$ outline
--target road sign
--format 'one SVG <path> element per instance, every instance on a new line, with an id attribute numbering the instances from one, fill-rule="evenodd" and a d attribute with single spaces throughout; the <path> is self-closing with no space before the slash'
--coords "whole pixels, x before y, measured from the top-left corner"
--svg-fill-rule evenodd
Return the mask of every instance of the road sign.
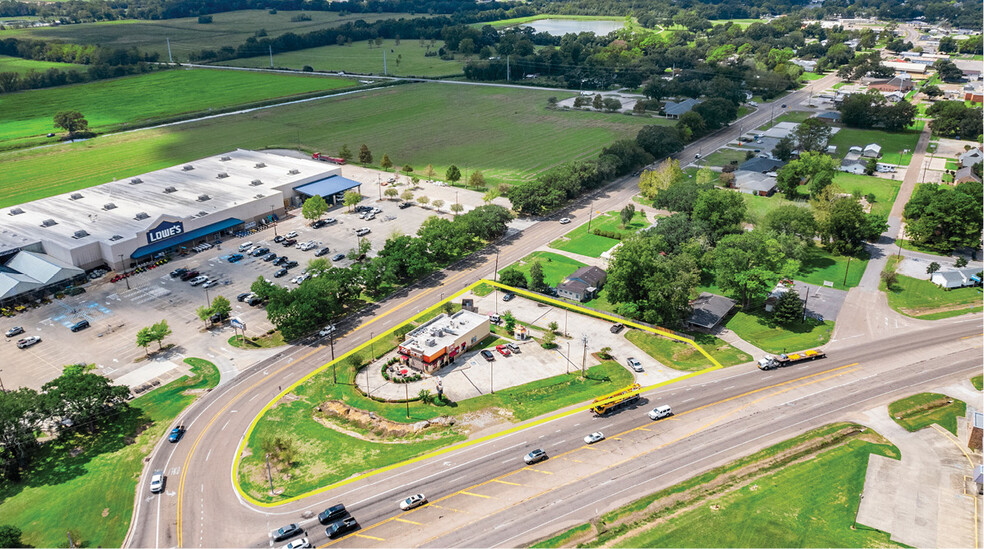
<path id="1" fill-rule="evenodd" d="M 230 325 L 238 329 L 245 330 L 246 326 L 245 322 L 238 317 L 236 317 L 232 319 L 231 318 Z"/>

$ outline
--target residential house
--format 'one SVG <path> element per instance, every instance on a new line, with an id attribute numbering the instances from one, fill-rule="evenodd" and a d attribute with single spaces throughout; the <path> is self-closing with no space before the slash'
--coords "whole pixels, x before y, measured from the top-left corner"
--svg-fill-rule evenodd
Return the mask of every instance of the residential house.
<path id="1" fill-rule="evenodd" d="M 579 268 L 557 285 L 556 290 L 559 297 L 570 299 L 581 302 L 590 300 L 597 296 L 597 292 L 602 288 L 607 278 L 607 273 L 603 270 L 594 266 L 587 266 Z"/>
<path id="2" fill-rule="evenodd" d="M 692 110 L 694 106 L 702 102 L 701 101 L 693 98 L 688 98 L 680 102 L 666 101 L 664 105 L 664 112 L 667 117 L 678 119 L 684 114 Z"/>
<path id="3" fill-rule="evenodd" d="M 816 114 L 813 117 L 830 124 L 836 123 L 841 121 L 841 114 L 836 111 L 827 111 Z"/>
<path id="4" fill-rule="evenodd" d="M 837 151 L 837 146 L 835 145 L 828 145 L 826 149 L 826 153 L 829 155 L 836 155 Z"/>
<path id="5" fill-rule="evenodd" d="M 774 172 L 786 164 L 785 162 L 771 158 L 759 157 L 753 157 L 739 165 L 738 171 L 747 171 L 761 173 Z"/>
<path id="6" fill-rule="evenodd" d="M 686 322 L 687 326 L 695 329 L 710 330 L 714 329 L 730 312 L 736 305 L 735 301 L 725 297 L 705 292 L 703 291 L 697 299 L 691 302 L 692 313 Z"/>
<path id="7" fill-rule="evenodd" d="M 889 102 L 894 103 L 898 103 L 905 99 L 905 94 L 901 92 L 897 91 L 893 91 L 891 92 L 883 93 L 883 95 Z"/>
<path id="8" fill-rule="evenodd" d="M 860 175 L 864 174 L 867 164 L 867 160 L 862 157 L 861 154 L 852 151 L 847 154 L 842 161 L 839 169 L 842 171 L 854 174 Z"/>
<path id="9" fill-rule="evenodd" d="M 862 155 L 863 157 L 877 158 L 881 156 L 881 146 L 877 144 L 873 143 L 864 147 Z"/>
<path id="10" fill-rule="evenodd" d="M 900 74 L 888 80 L 873 81 L 868 87 L 877 91 L 884 92 L 901 91 L 905 92 L 913 89 L 913 84 L 911 76 L 906 73 L 900 73 Z"/>
<path id="11" fill-rule="evenodd" d="M 781 122 L 774 125 L 774 126 L 763 132 L 762 136 L 774 138 L 778 140 L 788 136 L 791 136 L 799 125 L 799 123 L 793 122 Z"/>
<path id="12" fill-rule="evenodd" d="M 798 286 L 794 284 L 789 286 L 779 283 L 767 297 L 764 308 L 766 312 L 773 312 L 776 305 L 782 295 L 789 291 L 793 291 L 797 292 L 801 300 L 806 303 L 809 287 L 802 285 Z"/>
<path id="13" fill-rule="evenodd" d="M 965 79 L 969 81 L 976 81 L 981 79 L 982 72 L 980 70 L 976 70 L 962 69 Z"/>
<path id="14" fill-rule="evenodd" d="M 958 156 L 958 159 L 962 167 L 972 166 L 976 164 L 981 163 L 984 158 L 984 151 L 980 148 L 974 148 Z"/>
<path id="15" fill-rule="evenodd" d="M 982 182 L 981 178 L 974 174 L 970 165 L 957 169 L 954 176 L 954 184 L 958 184 L 966 182 Z"/>
<path id="16" fill-rule="evenodd" d="M 814 72 L 816 68 L 817 62 L 816 60 L 792 59 L 791 63 L 800 67 L 806 72 Z"/>
<path id="17" fill-rule="evenodd" d="M 774 172 L 770 173 L 764 173 L 749 171 L 736 171 L 733 187 L 737 189 L 742 193 L 768 197 L 773 195 L 776 191 L 777 185 L 776 175 Z"/>
<path id="18" fill-rule="evenodd" d="M 860 156 L 863 152 L 863 148 L 857 145 L 849 147 L 848 153 L 856 153 Z"/>
<path id="19" fill-rule="evenodd" d="M 980 273 L 983 270 L 979 267 L 967 267 L 959 269 L 950 269 L 940 270 L 932 274 L 931 281 L 943 288 L 949 289 L 980 285 L 981 281 Z"/>

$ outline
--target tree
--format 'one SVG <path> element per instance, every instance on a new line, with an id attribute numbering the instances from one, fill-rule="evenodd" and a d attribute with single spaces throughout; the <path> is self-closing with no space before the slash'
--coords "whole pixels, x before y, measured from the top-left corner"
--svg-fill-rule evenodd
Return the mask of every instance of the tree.
<path id="1" fill-rule="evenodd" d="M 556 333 L 559 328 L 559 324 L 555 321 L 551 321 L 548 325 L 549 330 L 555 333 Z"/>
<path id="2" fill-rule="evenodd" d="M 635 207 L 633 203 L 629 203 L 620 211 L 620 215 L 621 225 L 624 229 L 632 220 L 635 214 Z"/>
<path id="3" fill-rule="evenodd" d="M 822 240 L 832 252 L 840 254 L 855 254 L 860 252 L 863 243 L 867 238 L 872 230 L 868 218 L 858 200 L 852 197 L 835 197 L 818 203 L 818 231 Z"/>
<path id="4" fill-rule="evenodd" d="M 661 191 L 663 191 L 674 185 L 687 179 L 677 160 L 671 159 L 666 159 L 654 170 L 646 170 L 641 174 L 639 184 L 642 194 L 648 198 L 655 199 Z"/>
<path id="5" fill-rule="evenodd" d="M 42 385 L 42 399 L 53 417 L 70 418 L 77 427 L 86 426 L 89 431 L 95 430 L 98 418 L 114 408 L 117 412 L 126 408 L 130 392 L 127 386 L 111 385 L 111 379 L 89 372 L 85 365 L 75 365 L 65 367 L 61 376 Z"/>
<path id="6" fill-rule="evenodd" d="M 512 334 L 516 324 L 516 319 L 510 310 L 506 310 L 502 315 L 504 323 L 504 327 L 507 332 Z"/>
<path id="7" fill-rule="evenodd" d="M 944 92 L 936 85 L 927 85 L 922 87 L 920 91 L 924 94 L 929 98 L 932 99 L 943 96 Z"/>
<path id="8" fill-rule="evenodd" d="M 527 288 L 528 282 L 525 274 L 514 267 L 510 266 L 503 270 L 499 275 L 499 281 L 505 285 L 518 288 Z"/>
<path id="9" fill-rule="evenodd" d="M 804 310 L 804 304 L 797 291 L 793 288 L 789 288 L 781 294 L 773 310 L 773 320 L 778 324 L 787 326 L 795 324 L 802 321 Z"/>
<path id="10" fill-rule="evenodd" d="M 692 179 L 685 178 L 672 184 L 667 188 L 659 192 L 653 202 L 654 207 L 660 208 L 674 212 L 681 212 L 688 215 L 692 212 L 697 199 L 701 191 L 708 190 L 714 187 L 711 185 L 703 185 Z M 725 176 L 734 176 L 730 173 L 722 173 L 719 177 L 722 185 L 726 184 L 724 180 Z"/>
<path id="11" fill-rule="evenodd" d="M 874 174 L 877 169 L 877 158 L 873 157 L 868 159 L 865 165 L 864 174 L 869 176 Z"/>
<path id="12" fill-rule="evenodd" d="M 373 158 L 372 153 L 366 144 L 362 144 L 360 148 L 359 157 L 359 162 L 364 165 L 372 164 Z"/>
<path id="13" fill-rule="evenodd" d="M 38 392 L 30 388 L 21 388 L 0 393 L 0 465 L 4 477 L 13 480 L 19 480 L 21 472 L 26 468 L 39 445 L 36 433 L 40 431 L 42 424 L 52 416 Z M 10 547 L 19 547 L 19 545 L 6 545 Z"/>
<path id="14" fill-rule="evenodd" d="M 459 214 L 464 210 L 464 206 L 459 203 L 456 202 L 450 206 L 451 211 L 457 216 Z"/>
<path id="15" fill-rule="evenodd" d="M 409 175 L 412 171 L 413 173 L 413 167 L 408 164 L 405 164 L 402 168 L 401 170 L 404 174 Z"/>
<path id="16" fill-rule="evenodd" d="M 640 129 L 636 137 L 636 142 L 647 152 L 657 159 L 665 157 L 674 154 L 683 150 L 684 144 L 677 129 L 670 126 L 648 125 Z"/>
<path id="17" fill-rule="evenodd" d="M 680 134 L 684 142 L 690 142 L 706 134 L 708 130 L 708 124 L 698 112 L 692 110 L 681 115 L 676 125 L 676 128 Z"/>
<path id="18" fill-rule="evenodd" d="M 484 193 L 482 199 L 486 205 L 491 204 L 494 200 L 500 196 L 500 193 L 495 189 L 490 189 Z"/>
<path id="19" fill-rule="evenodd" d="M 765 216 L 764 225 L 766 229 L 782 235 L 788 235 L 793 236 L 805 242 L 812 243 L 817 231 L 816 221 L 810 209 L 791 204 L 787 204 L 770 210 Z"/>
<path id="20" fill-rule="evenodd" d="M 88 131 L 88 122 L 82 113 L 78 111 L 60 111 L 53 117 L 55 127 L 63 129 L 67 131 L 70 138 L 76 134 Z"/>
<path id="21" fill-rule="evenodd" d="M 928 265 L 926 270 L 927 274 L 929 274 L 931 279 L 933 274 L 939 271 L 941 267 L 940 264 L 934 261 L 935 262 L 932 262 Z"/>
<path id="22" fill-rule="evenodd" d="M 388 156 L 388 154 L 384 154 L 384 155 L 381 161 L 380 165 L 384 170 L 388 170 L 393 166 L 393 162 L 391 160 Z"/>
<path id="23" fill-rule="evenodd" d="M 794 133 L 800 151 L 824 151 L 831 134 L 831 127 L 826 123 L 816 118 L 810 118 L 798 125 Z"/>
<path id="24" fill-rule="evenodd" d="M 440 210 L 440 208 L 446 203 L 442 200 L 438 199 L 431 202 L 431 203 L 435 209 Z"/>
<path id="25" fill-rule="evenodd" d="M 795 198 L 798 194 L 798 187 L 804 180 L 808 182 L 811 196 L 816 197 L 828 186 L 832 183 L 837 167 L 833 159 L 826 154 L 813 152 L 805 152 L 796 160 L 790 162 L 781 168 L 777 175 L 777 188 L 789 198 Z"/>
<path id="26" fill-rule="evenodd" d="M 933 63 L 933 68 L 937 71 L 937 75 L 945 82 L 956 82 L 961 80 L 964 75 L 962 70 L 958 68 L 954 62 L 947 59 L 940 59 Z"/>
<path id="27" fill-rule="evenodd" d="M 455 184 L 461 177 L 461 173 L 458 167 L 452 164 L 446 171 L 445 178 Z"/>
<path id="28" fill-rule="evenodd" d="M 601 94 L 595 94 L 592 103 L 592 108 L 596 110 L 602 110 L 604 104 L 603 99 Z"/>
<path id="29" fill-rule="evenodd" d="M 717 284 L 723 289 L 734 293 L 740 300 L 743 307 L 747 307 L 754 296 L 764 296 L 782 278 L 788 278 L 798 270 L 799 262 L 784 257 L 779 243 L 774 237 L 759 230 L 725 236 L 715 249 L 714 262 Z"/>
<path id="30" fill-rule="evenodd" d="M 956 52 L 958 48 L 957 41 L 951 36 L 945 36 L 940 39 L 938 48 L 940 52 L 947 53 Z"/>
<path id="31" fill-rule="evenodd" d="M 690 299 L 695 296 L 700 271 L 693 257 L 686 253 L 662 253 L 662 237 L 645 233 L 625 239 L 616 251 L 609 265 L 606 286 L 609 303 L 618 304 L 618 313 L 633 318 L 637 318 L 649 323 L 670 327 L 678 326 L 690 312 Z M 686 218 L 679 214 L 675 217 Z"/>
<path id="32" fill-rule="evenodd" d="M 432 164 L 428 164 L 424 172 L 425 177 L 432 179 L 436 176 L 436 172 Z"/>
<path id="33" fill-rule="evenodd" d="M 476 170 L 469 175 L 469 186 L 479 188 L 484 188 L 486 185 L 486 181 L 483 175 L 480 171 Z M 486 202 L 492 202 L 490 200 Z"/>
<path id="34" fill-rule="evenodd" d="M 0 525 L 0 548 L 14 548 L 25 547 L 25 544 L 21 541 L 22 532 L 18 527 L 11 525 Z"/>
<path id="35" fill-rule="evenodd" d="M 784 162 L 789 161 L 792 155 L 792 151 L 794 150 L 794 140 L 789 136 L 785 136 L 778 141 L 772 152 L 772 154 L 775 158 Z"/>
<path id="36" fill-rule="evenodd" d="M 143 327 L 136 333 L 136 345 L 145 349 L 145 353 L 149 355 L 148 346 L 154 341 L 149 327 Z M 207 306 L 201 306 L 196 310 L 196 314 L 204 323 L 209 316 L 209 311 Z"/>
<path id="37" fill-rule="evenodd" d="M 982 134 L 982 114 L 980 108 L 969 108 L 965 106 L 963 101 L 938 101 L 927 109 L 926 114 L 934 119 L 930 123 L 933 132 L 939 136 L 970 140 L 975 139 Z"/>
<path id="38" fill-rule="evenodd" d="M 400 196 L 400 198 L 404 201 L 408 202 L 414 200 L 414 195 L 412 191 L 408 189 L 408 190 L 403 191 L 403 192 Z"/>
<path id="39" fill-rule="evenodd" d="M 541 346 L 545 349 L 552 349 L 557 346 L 556 342 L 556 335 L 552 331 L 548 331 L 543 334 L 541 341 Z"/>
<path id="40" fill-rule="evenodd" d="M 329 207 L 326 201 L 320 195 L 316 195 L 305 200 L 302 206 L 302 216 L 306 219 L 312 221 L 319 219 L 328 211 Z"/>
<path id="41" fill-rule="evenodd" d="M 166 320 L 162 319 L 160 322 L 153 324 L 150 328 L 150 333 L 153 341 L 159 342 L 159 350 L 162 350 L 162 342 L 164 339 L 172 334 L 172 330 L 170 329 Z"/>
<path id="42" fill-rule="evenodd" d="M 359 203 L 362 199 L 362 195 L 356 191 L 349 190 L 344 192 L 343 199 L 343 204 L 348 207 L 350 211 L 352 207 Z"/>
<path id="43" fill-rule="evenodd" d="M 604 110 L 608 112 L 614 112 L 619 110 L 623 107 L 621 101 L 616 98 L 612 97 L 606 97 L 602 102 Z"/>
<path id="44" fill-rule="evenodd" d="M 530 267 L 530 287 L 533 291 L 543 293 L 549 288 L 545 282 L 542 266 L 539 260 L 535 260 Z"/>
<path id="45" fill-rule="evenodd" d="M 426 196 L 422 195 L 416 198 L 417 202 L 421 204 L 421 205 L 425 205 L 429 203 L 430 199 Z"/>
<path id="46" fill-rule="evenodd" d="M 197 317 L 202 321 L 206 329 L 207 327 L 208 321 L 211 315 L 211 308 L 205 305 L 203 305 L 196 308 L 195 312 Z M 147 337 L 150 335 L 150 329 L 146 327 L 139 330 L 136 337 L 137 339 L 137 345 L 146 348 L 152 340 Z"/>
<path id="47" fill-rule="evenodd" d="M 917 108 L 911 103 L 903 100 L 898 102 L 893 105 L 885 105 L 879 112 L 880 124 L 886 131 L 902 131 L 914 123 L 917 112 Z"/>
<path id="48" fill-rule="evenodd" d="M 960 268 L 966 267 L 968 263 L 968 261 L 965 256 L 961 256 L 956 259 L 956 260 L 954 264 L 954 267 L 959 269 Z"/>
<path id="49" fill-rule="evenodd" d="M 738 105 L 730 100 L 718 97 L 714 97 L 704 101 L 698 105 L 694 106 L 693 111 L 701 116 L 705 122 L 708 130 L 712 131 L 726 125 L 737 116 Z"/>
<path id="50" fill-rule="evenodd" d="M 938 252 L 948 253 L 954 249 L 962 247 L 977 247 L 980 242 L 981 227 L 984 222 L 979 199 L 982 195 L 982 184 L 975 182 L 958 184 L 955 188 L 939 185 L 920 185 L 916 189 L 903 211 L 906 235 L 916 244 Z"/>
<path id="51" fill-rule="evenodd" d="M 212 316 L 217 314 L 223 317 L 230 314 L 233 309 L 229 300 L 223 296 L 219 295 L 212 299 L 211 310 Z"/>
<path id="52" fill-rule="evenodd" d="M 413 188 L 417 188 L 419 186 L 420 178 L 415 175 L 411 177 L 411 184 Z"/>
<path id="53" fill-rule="evenodd" d="M 739 193 L 715 189 L 700 192 L 694 206 L 692 220 L 702 222 L 706 228 L 709 237 L 712 243 L 716 242 L 726 235 L 739 232 L 747 210 L 746 203 Z"/>
<path id="54" fill-rule="evenodd" d="M 397 198 L 399 196 L 399 192 L 396 188 L 392 187 L 390 187 L 385 190 L 383 194 L 388 198 L 393 199 Z"/>
<path id="55" fill-rule="evenodd" d="M 339 158 L 349 161 L 353 158 L 353 154 L 349 148 L 347 144 L 343 144 L 343 145 L 337 154 Z"/>

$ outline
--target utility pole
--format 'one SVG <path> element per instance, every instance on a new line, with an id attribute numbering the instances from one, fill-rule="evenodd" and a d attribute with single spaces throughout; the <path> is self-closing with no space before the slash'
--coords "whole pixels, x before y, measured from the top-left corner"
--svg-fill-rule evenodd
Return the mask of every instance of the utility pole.
<path id="1" fill-rule="evenodd" d="M 383 67 L 384 74 L 385 75 L 383 76 L 388 75 L 387 64 L 385 48 L 383 48 L 383 61 L 384 69 Z"/>
<path id="2" fill-rule="evenodd" d="M 268 452 L 265 457 L 266 457 L 266 462 L 268 474 L 268 479 L 270 484 L 270 488 L 271 494 L 274 490 L 274 487 L 272 481 L 272 474 L 270 466 L 269 456 Z"/>
<path id="3" fill-rule="evenodd" d="M 510 57 L 511 56 L 507 55 L 507 81 L 509 81 L 511 80 L 510 75 Z"/>
<path id="4" fill-rule="evenodd" d="M 333 381 L 333 385 L 337 384 L 336 369 L 334 350 L 333 339 L 333 335 L 334 329 L 329 334 L 330 339 L 330 343 L 332 364 Z"/>
<path id="5" fill-rule="evenodd" d="M 404 383 L 406 398 L 405 396 L 406 408 L 406 416 L 408 420 L 410 418 L 409 405 L 408 383 Z"/>
<path id="6" fill-rule="evenodd" d="M 274 68 L 274 65 L 272 53 L 272 45 L 270 45 L 268 46 L 269 50 L 270 64 L 271 69 Z"/>
<path id="7" fill-rule="evenodd" d="M 592 209 L 590 210 L 589 211 L 589 220 L 587 228 L 590 233 L 590 231 L 592 218 L 593 216 L 593 209 Z"/>
<path id="8" fill-rule="evenodd" d="M 173 59 L 170 44 L 169 37 L 165 40 L 167 40 L 167 45 L 169 60 L 170 63 L 173 63 Z"/>
<path id="9" fill-rule="evenodd" d="M 846 284 L 849 270 L 850 264 L 852 257 L 848 255 L 848 260 L 845 272 L 845 275 L 843 284 L 846 288 Z"/>
<path id="10" fill-rule="evenodd" d="M 585 375 L 585 370 L 586 352 L 586 348 L 588 341 L 587 335 L 582 335 L 582 341 L 584 345 L 583 349 L 582 358 L 582 365 L 581 369 L 582 379 Z"/>

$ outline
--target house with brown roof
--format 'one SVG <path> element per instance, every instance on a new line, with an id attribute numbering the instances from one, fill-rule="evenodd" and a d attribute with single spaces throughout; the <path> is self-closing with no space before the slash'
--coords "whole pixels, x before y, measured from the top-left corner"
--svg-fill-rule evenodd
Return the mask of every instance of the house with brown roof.
<path id="1" fill-rule="evenodd" d="M 594 298 L 603 286 L 607 278 L 607 273 L 603 270 L 594 266 L 586 266 L 579 268 L 557 285 L 556 290 L 559 297 L 565 298 L 581 302 L 588 301 Z"/>

